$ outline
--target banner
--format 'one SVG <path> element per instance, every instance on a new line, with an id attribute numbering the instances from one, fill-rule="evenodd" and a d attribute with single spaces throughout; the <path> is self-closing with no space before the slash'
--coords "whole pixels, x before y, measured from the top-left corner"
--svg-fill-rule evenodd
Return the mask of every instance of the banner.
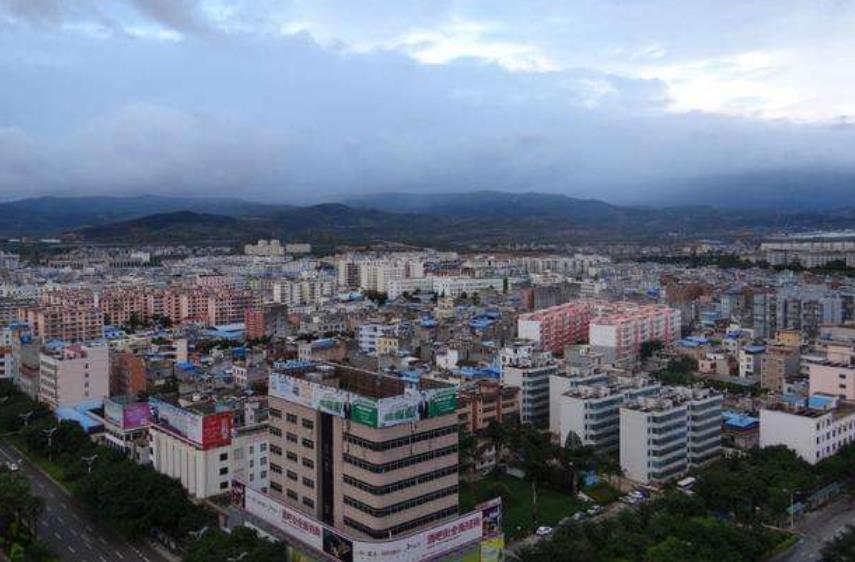
<path id="1" fill-rule="evenodd" d="M 425 392 L 428 400 L 427 413 L 428 417 L 433 417 L 455 412 L 457 409 L 457 389 L 452 386 L 447 388 L 434 389 Z"/>
<path id="2" fill-rule="evenodd" d="M 372 427 L 378 427 L 378 408 L 377 401 L 367 398 L 359 396 L 351 396 L 350 405 L 350 419 L 355 422 Z"/>
<path id="3" fill-rule="evenodd" d="M 227 445 L 231 442 L 232 418 L 232 412 L 222 412 L 205 415 L 185 409 L 167 402 L 154 398 L 150 398 L 148 403 L 150 419 L 152 423 L 180 436 L 205 449 Z"/>
<path id="4" fill-rule="evenodd" d="M 388 427 L 400 424 L 418 421 L 421 417 L 420 413 L 420 409 L 423 404 L 423 399 L 420 393 L 416 392 L 406 392 L 401 395 L 382 399 L 378 401 L 378 427 Z"/>
<path id="5" fill-rule="evenodd" d="M 346 417 L 347 408 L 346 407 L 350 400 L 350 394 L 341 390 L 333 388 L 325 388 L 321 387 L 316 389 L 314 393 L 314 399 L 317 409 L 323 412 L 340 417 Z"/>
<path id="6" fill-rule="evenodd" d="M 241 486 L 239 481 L 233 481 L 233 487 L 238 483 L 240 491 L 232 496 L 237 507 L 244 506 L 245 511 L 272 525 L 289 537 L 336 560 L 343 562 L 419 562 L 436 558 L 471 544 L 476 544 L 486 538 L 492 540 L 487 544 L 493 548 L 501 548 L 501 500 L 497 498 L 479 506 L 476 510 L 410 536 L 384 541 L 357 540 L 308 516 L 288 507 L 269 496 L 245 486 Z M 499 524 L 499 535 L 491 534 Z M 487 560 L 496 560 L 496 556 L 491 555 Z"/>

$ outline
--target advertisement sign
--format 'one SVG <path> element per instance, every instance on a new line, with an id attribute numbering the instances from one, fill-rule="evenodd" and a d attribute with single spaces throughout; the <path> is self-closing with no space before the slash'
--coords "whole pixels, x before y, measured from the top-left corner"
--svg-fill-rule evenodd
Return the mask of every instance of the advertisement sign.
<path id="1" fill-rule="evenodd" d="M 164 401 L 154 398 L 149 398 L 149 414 L 151 422 L 164 428 L 204 448 L 211 448 L 229 444 L 231 440 L 232 421 L 230 412 L 223 412 L 206 415 L 188 410 Z"/>
<path id="2" fill-rule="evenodd" d="M 480 562 L 499 562 L 503 559 L 504 543 L 504 536 L 500 536 L 487 539 L 482 541 L 480 549 Z"/>
<path id="3" fill-rule="evenodd" d="M 318 522 L 294 510 L 287 508 L 272 498 L 265 495 L 260 492 L 247 487 L 244 494 L 244 509 L 249 513 L 258 517 L 274 526 L 304 544 L 319 551 L 323 551 L 323 526 Z"/>
<path id="4" fill-rule="evenodd" d="M 290 537 L 317 551 L 325 553 L 330 558 L 344 562 L 419 562 L 439 557 L 470 544 L 478 543 L 485 539 L 501 539 L 501 501 L 496 499 L 480 506 L 474 511 L 411 536 L 384 541 L 357 540 L 308 516 L 287 507 L 276 500 L 256 490 L 240 485 L 239 481 L 233 481 L 233 489 L 237 482 L 241 492 L 232 495 L 236 506 L 242 505 L 247 512 L 269 523 Z M 488 545 L 501 549 L 501 542 L 494 540 Z M 496 529 L 500 530 L 497 535 L 488 535 Z M 493 557 L 486 560 L 498 559 Z"/>
<path id="5" fill-rule="evenodd" d="M 457 408 L 457 389 L 452 387 L 426 391 L 428 401 L 427 410 L 428 417 L 433 417 L 455 412 Z"/>
<path id="6" fill-rule="evenodd" d="M 417 392 L 408 392 L 401 395 L 382 399 L 378 401 L 378 427 L 387 427 L 397 425 L 403 423 L 414 422 L 420 420 L 420 408 L 423 403 L 422 396 Z"/>
<path id="7" fill-rule="evenodd" d="M 107 421 L 112 424 L 120 427 L 124 427 L 122 423 L 123 419 L 122 405 L 119 403 L 108 399 L 104 401 L 104 416 Z"/>
<path id="8" fill-rule="evenodd" d="M 232 420 L 232 416 L 231 412 L 222 412 L 204 416 L 202 420 L 202 438 L 201 445 L 205 448 L 213 448 L 227 445 L 231 443 Z"/>
<path id="9" fill-rule="evenodd" d="M 377 401 L 367 398 L 359 396 L 352 396 L 350 403 L 350 419 L 355 422 L 372 427 L 378 427 L 378 408 Z"/>
<path id="10" fill-rule="evenodd" d="M 269 384 L 270 395 L 307 407 L 373 427 L 388 427 L 455 412 L 457 405 L 457 388 L 451 387 L 421 391 L 408 389 L 401 395 L 378 399 L 374 399 L 279 373 L 271 373 Z"/>
<path id="11" fill-rule="evenodd" d="M 138 403 L 125 404 L 123 410 L 123 423 L 122 427 L 126 430 L 140 428 L 146 426 L 148 422 L 149 406 L 147 402 L 136 402 Z"/>
<path id="12" fill-rule="evenodd" d="M 350 400 L 350 396 L 347 392 L 332 388 L 319 387 L 315 391 L 316 408 L 323 412 L 340 417 L 346 417 L 347 411 L 347 405 Z"/>
<path id="13" fill-rule="evenodd" d="M 311 408 L 315 407 L 314 395 L 315 385 L 307 381 L 276 373 L 271 373 L 269 383 L 269 393 L 277 397 Z"/>

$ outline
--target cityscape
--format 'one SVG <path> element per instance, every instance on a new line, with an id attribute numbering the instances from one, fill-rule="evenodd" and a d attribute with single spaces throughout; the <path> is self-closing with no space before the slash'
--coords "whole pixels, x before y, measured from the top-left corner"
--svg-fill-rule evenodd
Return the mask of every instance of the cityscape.
<path id="1" fill-rule="evenodd" d="M 717 6 L 698 1 L 529 3 L 427 2 L 283 2 L 121 0 L 114 3 L 0 0 L 0 562 L 843 562 L 855 560 L 855 180 L 850 67 L 855 7 L 846 2 L 757 2 Z"/>

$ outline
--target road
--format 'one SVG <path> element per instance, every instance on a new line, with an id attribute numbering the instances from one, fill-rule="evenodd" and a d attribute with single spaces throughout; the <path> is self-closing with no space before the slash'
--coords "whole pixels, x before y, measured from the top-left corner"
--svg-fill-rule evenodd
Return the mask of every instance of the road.
<path id="1" fill-rule="evenodd" d="M 131 544 L 108 529 L 90 520 L 85 513 L 64 488 L 55 483 L 36 467 L 5 442 L 0 442 L 0 462 L 12 461 L 19 464 L 22 472 L 30 481 L 35 494 L 45 499 L 45 509 L 38 522 L 38 537 L 48 543 L 58 557 L 62 560 L 93 562 L 171 562 L 150 546 Z"/>
<path id="2" fill-rule="evenodd" d="M 796 529 L 800 536 L 799 542 L 789 550 L 773 558 L 773 562 L 814 562 L 820 560 L 820 551 L 823 544 L 833 539 L 836 534 L 846 529 L 847 525 L 855 524 L 855 497 L 846 496 L 818 511 L 810 513 L 801 521 L 797 524 Z"/>

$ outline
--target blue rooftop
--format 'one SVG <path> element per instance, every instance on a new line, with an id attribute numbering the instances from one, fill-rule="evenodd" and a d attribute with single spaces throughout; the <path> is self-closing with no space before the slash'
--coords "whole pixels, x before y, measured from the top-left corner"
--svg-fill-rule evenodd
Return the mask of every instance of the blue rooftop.
<path id="1" fill-rule="evenodd" d="M 759 418 L 754 417 L 731 411 L 723 411 L 722 414 L 726 426 L 738 429 L 748 429 L 759 425 Z"/>
<path id="2" fill-rule="evenodd" d="M 74 408 L 68 407 L 60 407 L 55 410 L 54 414 L 57 419 L 61 421 L 71 421 L 76 423 L 82 427 L 86 431 L 97 429 L 103 426 L 101 423 L 84 413 Z"/>

